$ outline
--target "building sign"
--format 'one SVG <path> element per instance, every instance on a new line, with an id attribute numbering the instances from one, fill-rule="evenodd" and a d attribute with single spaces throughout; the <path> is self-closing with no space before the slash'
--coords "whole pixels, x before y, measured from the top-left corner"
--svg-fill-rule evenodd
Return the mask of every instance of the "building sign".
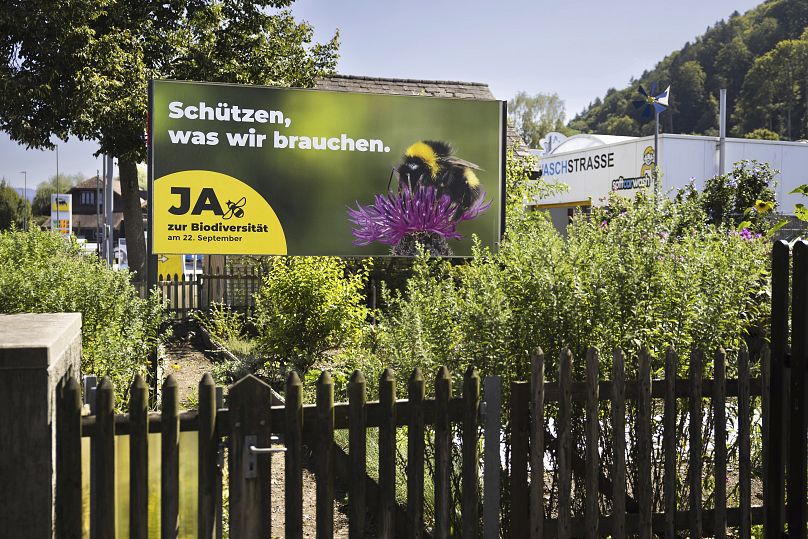
<path id="1" fill-rule="evenodd" d="M 502 205 L 504 102 L 401 96 L 153 80 L 150 90 L 151 210 L 152 250 L 158 254 L 220 254 L 371 255 L 410 254 L 405 246 L 415 240 L 443 245 L 438 254 L 470 256 L 474 234 L 493 249 L 499 240 L 504 209 Z"/>
<path id="2" fill-rule="evenodd" d="M 556 203 L 561 200 L 590 201 L 597 203 L 598 199 L 607 197 L 610 191 L 629 196 L 651 187 L 654 158 L 653 146 L 632 141 L 628 141 L 584 150 L 541 157 L 538 165 L 542 176 L 545 180 L 565 183 L 569 189 L 565 194 L 548 201 Z"/>
<path id="3" fill-rule="evenodd" d="M 70 235 L 72 232 L 72 196 L 69 194 L 51 194 L 51 230 L 56 231 L 64 235 Z"/>

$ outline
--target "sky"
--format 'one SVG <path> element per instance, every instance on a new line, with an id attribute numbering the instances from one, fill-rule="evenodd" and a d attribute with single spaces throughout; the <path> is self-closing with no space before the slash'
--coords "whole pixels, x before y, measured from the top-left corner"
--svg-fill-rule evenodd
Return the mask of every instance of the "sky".
<path id="1" fill-rule="evenodd" d="M 743 13 L 761 2 L 757 0 L 680 0 L 670 3 L 635 0 L 558 0 L 554 1 L 412 0 L 405 2 L 370 0 L 297 0 L 291 8 L 295 16 L 312 24 L 317 41 L 327 41 L 339 28 L 341 46 L 337 72 L 348 75 L 480 82 L 489 84 L 496 98 L 508 100 L 518 92 L 556 93 L 565 101 L 568 120 L 611 87 L 622 88 L 674 50 L 693 40 L 720 19 L 727 19 L 734 10 Z M 55 152 L 27 151 L 0 133 L 0 175 L 15 186 L 23 186 L 22 170 L 27 170 L 29 187 L 57 173 Z M 95 143 L 72 141 L 60 142 L 59 173 L 94 175 L 102 161 L 92 155 L 97 149 Z"/>

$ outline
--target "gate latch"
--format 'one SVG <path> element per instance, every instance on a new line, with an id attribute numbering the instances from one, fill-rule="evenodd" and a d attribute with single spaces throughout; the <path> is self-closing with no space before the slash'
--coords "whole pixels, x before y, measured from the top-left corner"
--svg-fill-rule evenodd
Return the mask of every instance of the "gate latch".
<path id="1" fill-rule="evenodd" d="M 270 447 L 264 448 L 256 447 L 257 439 L 257 435 L 246 435 L 244 442 L 244 454 L 243 458 L 244 464 L 244 478 L 257 478 L 257 456 L 263 454 L 281 453 L 287 450 L 285 447 L 275 448 Z M 278 436 L 271 436 L 270 442 L 274 443 L 279 441 Z"/>

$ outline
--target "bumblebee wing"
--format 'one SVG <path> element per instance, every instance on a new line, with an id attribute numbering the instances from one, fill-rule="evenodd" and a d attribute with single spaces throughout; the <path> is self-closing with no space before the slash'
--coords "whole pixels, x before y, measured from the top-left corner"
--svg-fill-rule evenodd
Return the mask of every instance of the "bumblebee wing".
<path id="1" fill-rule="evenodd" d="M 477 165 L 461 158 L 455 156 L 449 155 L 451 156 L 443 156 L 439 157 L 438 161 L 443 164 L 466 167 L 475 170 L 484 170 Z"/>

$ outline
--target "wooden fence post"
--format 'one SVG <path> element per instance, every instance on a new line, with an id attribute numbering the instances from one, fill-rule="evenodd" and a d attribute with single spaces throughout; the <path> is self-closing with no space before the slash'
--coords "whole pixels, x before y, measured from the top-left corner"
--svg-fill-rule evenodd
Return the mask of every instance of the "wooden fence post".
<path id="1" fill-rule="evenodd" d="M 726 505 L 727 462 L 726 431 L 726 351 L 721 347 L 714 357 L 713 392 L 714 440 L 714 474 L 715 478 L 714 501 L 714 513 L 713 534 L 716 539 L 725 539 L 727 522 Z"/>
<path id="2" fill-rule="evenodd" d="M 255 537 L 268 538 L 271 533 L 271 519 L 270 456 L 257 454 L 250 449 L 251 445 L 259 449 L 268 449 L 271 443 L 271 387 L 252 375 L 248 375 L 231 386 L 229 393 L 229 412 L 231 424 L 231 431 L 229 457 L 229 476 L 230 494 L 229 515 L 230 535 L 231 539 L 250 539 Z"/>
<path id="3" fill-rule="evenodd" d="M 751 496 L 751 465 L 750 410 L 750 384 L 749 353 L 746 347 L 742 345 L 738 358 L 738 425 L 739 447 L 738 451 L 739 465 L 739 507 L 740 511 L 739 534 L 739 539 L 751 539 L 751 520 L 750 516 Z"/>
<path id="4" fill-rule="evenodd" d="M 475 367 L 468 367 L 464 377 L 463 397 L 464 405 L 462 436 L 462 504 L 463 536 L 473 538 L 479 533 L 479 514 L 478 505 L 479 501 L 478 452 L 478 424 L 480 393 L 480 377 Z"/>
<path id="5" fill-rule="evenodd" d="M 531 475 L 529 499 L 530 535 L 531 539 L 542 539 L 544 523 L 544 506 L 543 501 L 544 485 L 544 355 L 541 348 L 537 348 L 531 355 L 531 406 L 530 441 L 530 459 Z"/>
<path id="6" fill-rule="evenodd" d="M 422 537 L 423 521 L 424 457 L 424 410 L 423 406 L 425 389 L 424 380 L 420 369 L 416 367 L 411 374 L 408 385 L 408 398 L 410 410 L 408 429 L 407 488 L 407 511 L 411 536 L 416 539 Z"/>
<path id="7" fill-rule="evenodd" d="M 162 389 L 162 404 L 161 463 L 161 539 L 174 539 L 178 537 L 179 483 L 179 426 L 178 403 L 178 389 L 176 381 L 173 375 L 169 375 L 164 381 Z"/>
<path id="8" fill-rule="evenodd" d="M 571 535 L 571 507 L 570 500 L 571 490 L 572 438 L 570 433 L 571 411 L 571 397 L 570 393 L 572 378 L 572 354 L 568 348 L 564 348 L 560 354 L 559 363 L 559 382 L 560 390 L 558 424 L 558 449 L 557 454 L 558 470 L 558 530 L 557 535 L 559 539 L 569 539 Z"/>
<path id="9" fill-rule="evenodd" d="M 129 445 L 129 468 L 130 498 L 129 531 L 131 539 L 148 539 L 148 433 L 148 385 L 140 375 L 136 375 L 130 387 L 129 416 L 130 422 Z"/>
<path id="10" fill-rule="evenodd" d="M 366 507 L 366 452 L 367 448 L 366 419 L 366 381 L 361 371 L 355 370 L 348 384 L 349 412 L 349 455 L 352 471 L 356 480 L 351 481 L 349 485 L 348 511 L 349 515 L 349 535 L 351 539 L 362 539 L 365 533 Z"/>
<path id="11" fill-rule="evenodd" d="M 75 377 L 69 376 L 64 384 L 61 396 L 57 396 L 57 449 L 58 453 L 57 468 L 56 503 L 56 539 L 82 539 L 82 516 L 81 423 L 81 388 Z"/>
<path id="12" fill-rule="evenodd" d="M 527 467 L 528 469 L 529 437 L 529 429 L 530 385 L 525 382 L 511 381 L 510 427 L 511 433 L 511 515 L 510 522 L 511 528 L 510 537 L 527 537 L 529 525 L 528 507 L 529 497 Z"/>
<path id="13" fill-rule="evenodd" d="M 501 422 L 501 376 L 486 376 L 483 382 L 485 412 L 483 420 L 484 426 L 483 517 L 483 539 L 498 539 L 500 534 L 500 484 L 501 462 L 501 448 L 500 439 L 502 427 Z"/>
<path id="14" fill-rule="evenodd" d="M 596 349 L 590 347 L 586 356 L 587 375 L 586 380 L 586 407 L 585 430 L 586 458 L 585 491 L 586 495 L 585 506 L 585 536 L 589 539 L 598 538 L 599 512 L 599 500 L 598 481 L 600 469 L 599 464 L 599 418 L 598 414 L 599 400 L 599 357 Z"/>
<path id="15" fill-rule="evenodd" d="M 765 518 L 764 533 L 767 538 L 780 537 L 784 531 L 785 483 L 785 427 L 788 421 L 785 393 L 785 364 L 788 345 L 788 329 L 790 258 L 790 248 L 787 242 L 781 240 L 774 243 L 772 251 L 772 280 L 771 349 L 768 391 L 768 398 L 764 398 L 764 428 L 763 455 L 764 461 L 763 486 L 763 498 Z"/>
<path id="16" fill-rule="evenodd" d="M 303 511 L 302 507 L 303 493 L 303 449 L 302 445 L 303 433 L 303 397 L 301 380 L 296 372 L 292 370 L 287 377 L 285 395 L 285 417 L 286 421 L 285 440 L 286 451 L 285 458 L 285 538 L 290 539 L 303 539 Z"/>
<path id="17" fill-rule="evenodd" d="M 205 373 L 199 383 L 198 389 L 199 415 L 198 450 L 198 535 L 200 539 L 211 539 L 215 538 L 216 492 L 216 484 L 218 448 L 219 439 L 216 433 L 217 414 L 216 399 L 216 388 L 215 383 L 210 373 Z"/>
<path id="18" fill-rule="evenodd" d="M 670 348 L 667 352 L 665 366 L 665 386 L 663 428 L 664 473 L 663 488 L 665 516 L 665 539 L 674 539 L 676 530 L 675 525 L 676 499 L 677 465 L 676 414 L 677 410 L 676 383 L 678 364 L 678 358 L 674 349 Z"/>
<path id="19" fill-rule="evenodd" d="M 114 503 L 115 481 L 115 457 L 114 436 L 115 432 L 113 407 L 115 402 L 113 384 L 109 377 L 104 377 L 98 386 L 96 392 L 96 424 L 95 441 L 98 453 L 97 460 L 97 478 L 96 485 L 98 490 L 95 514 L 91 514 L 92 524 L 96 538 L 115 538 L 115 507 Z"/>
<path id="20" fill-rule="evenodd" d="M 316 529 L 318 538 L 332 538 L 334 531 L 334 516 L 333 512 L 334 502 L 334 401 L 333 393 L 334 388 L 332 379 L 328 371 L 322 371 L 317 383 L 316 403 L 317 411 L 317 445 L 314 449 L 316 464 Z"/>
<path id="21" fill-rule="evenodd" d="M 449 419 L 449 401 L 451 394 L 451 376 L 446 366 L 441 366 L 437 373 L 435 381 L 435 474 L 434 486 L 435 522 L 433 533 L 436 539 L 447 539 L 449 535 L 449 478 L 451 433 Z"/>
<path id="22" fill-rule="evenodd" d="M 702 535 L 702 472 L 703 468 L 701 459 L 702 443 L 702 426 L 703 422 L 702 403 L 702 382 L 703 352 L 695 349 L 691 354 L 690 361 L 690 381 L 691 385 L 689 423 L 689 455 L 690 461 L 689 466 L 690 472 L 689 476 L 690 492 L 690 538 L 695 539 L 700 539 Z"/>
<path id="23" fill-rule="evenodd" d="M 787 475 L 787 518 L 789 538 L 806 539 L 806 485 L 808 441 L 805 437 L 808 433 L 808 394 L 806 390 L 806 368 L 808 368 L 808 330 L 808 243 L 801 239 L 793 245 L 793 258 L 791 345 L 791 385 L 789 426 L 790 430 Z"/>
<path id="24" fill-rule="evenodd" d="M 651 466 L 652 450 L 651 427 L 651 362 L 648 350 L 642 349 L 639 355 L 638 378 L 639 391 L 637 405 L 638 463 L 638 492 L 637 499 L 639 506 L 639 539 L 650 539 L 652 535 L 652 487 Z"/>
<path id="25" fill-rule="evenodd" d="M 379 538 L 390 539 L 395 535 L 395 477 L 396 473 L 395 466 L 396 437 L 395 380 L 392 370 L 388 368 L 381 374 L 379 382 L 379 402 L 381 410 L 381 418 L 379 430 L 379 477 L 380 497 L 378 527 Z"/>
<path id="26" fill-rule="evenodd" d="M 614 537 L 625 537 L 626 493 L 626 481 L 625 442 L 626 438 L 625 423 L 625 366 L 624 355 L 621 349 L 617 348 L 613 352 L 613 362 L 612 367 L 613 389 L 611 417 L 612 421 L 613 468 L 612 489 L 612 497 L 613 503 L 612 516 Z"/>

